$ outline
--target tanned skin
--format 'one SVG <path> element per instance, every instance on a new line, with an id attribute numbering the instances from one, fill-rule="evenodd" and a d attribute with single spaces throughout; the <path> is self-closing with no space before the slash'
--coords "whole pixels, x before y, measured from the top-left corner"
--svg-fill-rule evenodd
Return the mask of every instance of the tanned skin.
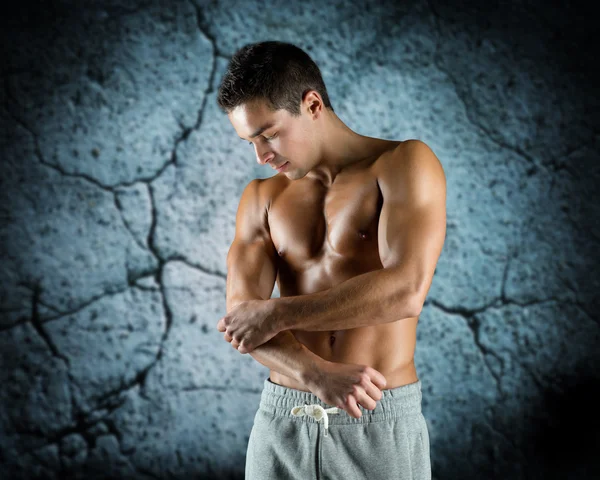
<path id="1" fill-rule="evenodd" d="M 320 94 L 309 90 L 302 99 L 299 118 L 284 110 L 271 111 L 264 100 L 253 100 L 234 109 L 228 116 L 239 137 L 253 145 L 258 163 L 274 169 L 287 163 L 286 168 L 268 179 L 254 179 L 244 188 L 237 211 L 235 237 L 227 255 L 227 316 L 217 327 L 236 350 L 243 331 L 242 309 L 271 304 L 277 334 L 248 353 L 269 369 L 271 382 L 313 393 L 329 405 L 339 406 L 355 418 L 362 416 L 357 404 L 373 410 L 383 391 L 418 381 L 414 360 L 417 322 L 444 244 L 446 229 L 446 180 L 440 161 L 426 144 L 418 140 L 393 141 L 359 135 L 346 126 L 333 111 L 324 107 Z M 281 298 L 270 299 L 276 280 Z"/>

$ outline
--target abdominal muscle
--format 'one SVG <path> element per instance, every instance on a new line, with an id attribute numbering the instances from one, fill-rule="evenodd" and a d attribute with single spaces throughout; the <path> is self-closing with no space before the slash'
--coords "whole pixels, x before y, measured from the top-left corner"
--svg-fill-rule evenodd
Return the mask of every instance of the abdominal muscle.
<path id="1" fill-rule="evenodd" d="M 414 355 L 416 339 L 416 329 L 418 317 L 402 319 L 391 323 L 344 330 L 311 332 L 298 330 L 291 330 L 297 340 L 317 355 L 330 362 L 358 364 L 370 366 L 381 373 L 386 379 L 386 389 L 390 389 L 416 382 L 418 378 L 414 363 Z M 310 391 L 306 385 L 292 378 L 271 369 L 270 374 L 270 381 L 288 387 L 304 391 Z"/>

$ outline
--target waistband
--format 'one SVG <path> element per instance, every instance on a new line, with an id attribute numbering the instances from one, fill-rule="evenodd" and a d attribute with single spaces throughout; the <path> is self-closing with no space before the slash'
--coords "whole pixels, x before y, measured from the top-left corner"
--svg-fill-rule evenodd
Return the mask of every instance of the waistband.
<path id="1" fill-rule="evenodd" d="M 357 405 L 362 414 L 360 418 L 355 418 L 349 415 L 346 411 L 339 409 L 322 401 L 314 394 L 274 383 L 266 377 L 260 401 L 259 409 L 276 416 L 295 417 L 291 412 L 293 409 L 307 405 L 316 405 L 326 410 L 337 410 L 337 414 L 328 417 L 329 425 L 344 424 L 357 424 L 386 421 L 396 418 L 420 413 L 422 396 L 420 379 L 416 382 L 391 389 L 382 390 L 382 399 L 376 402 L 376 408 L 371 410 L 366 409 L 359 404 Z M 295 416 L 297 420 L 315 423 L 319 421 L 310 415 Z"/>

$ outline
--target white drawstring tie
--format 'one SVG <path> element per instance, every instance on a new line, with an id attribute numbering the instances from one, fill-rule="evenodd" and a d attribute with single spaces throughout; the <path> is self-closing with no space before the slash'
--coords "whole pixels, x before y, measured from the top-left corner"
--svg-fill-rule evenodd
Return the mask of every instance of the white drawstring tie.
<path id="1" fill-rule="evenodd" d="M 325 431 L 324 436 L 327 437 L 328 435 L 328 429 L 329 423 L 328 414 L 338 414 L 340 409 L 336 407 L 333 407 L 326 409 L 321 406 L 317 404 L 313 404 L 307 405 L 293 407 L 291 411 L 291 415 L 298 417 L 305 416 L 303 415 L 309 416 L 319 421 L 324 418 L 324 425 Z"/>

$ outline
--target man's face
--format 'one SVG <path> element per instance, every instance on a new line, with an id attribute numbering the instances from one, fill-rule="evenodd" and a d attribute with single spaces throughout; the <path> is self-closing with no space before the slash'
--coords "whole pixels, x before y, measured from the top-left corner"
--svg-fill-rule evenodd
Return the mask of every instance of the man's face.
<path id="1" fill-rule="evenodd" d="M 316 155 L 317 147 L 313 133 L 311 123 L 306 114 L 295 117 L 285 110 L 271 111 L 264 101 L 259 100 L 246 103 L 234 109 L 228 116 L 239 137 L 253 145 L 258 163 L 266 165 L 274 169 L 288 163 L 282 173 L 292 180 L 304 177 L 309 172 Z"/>

